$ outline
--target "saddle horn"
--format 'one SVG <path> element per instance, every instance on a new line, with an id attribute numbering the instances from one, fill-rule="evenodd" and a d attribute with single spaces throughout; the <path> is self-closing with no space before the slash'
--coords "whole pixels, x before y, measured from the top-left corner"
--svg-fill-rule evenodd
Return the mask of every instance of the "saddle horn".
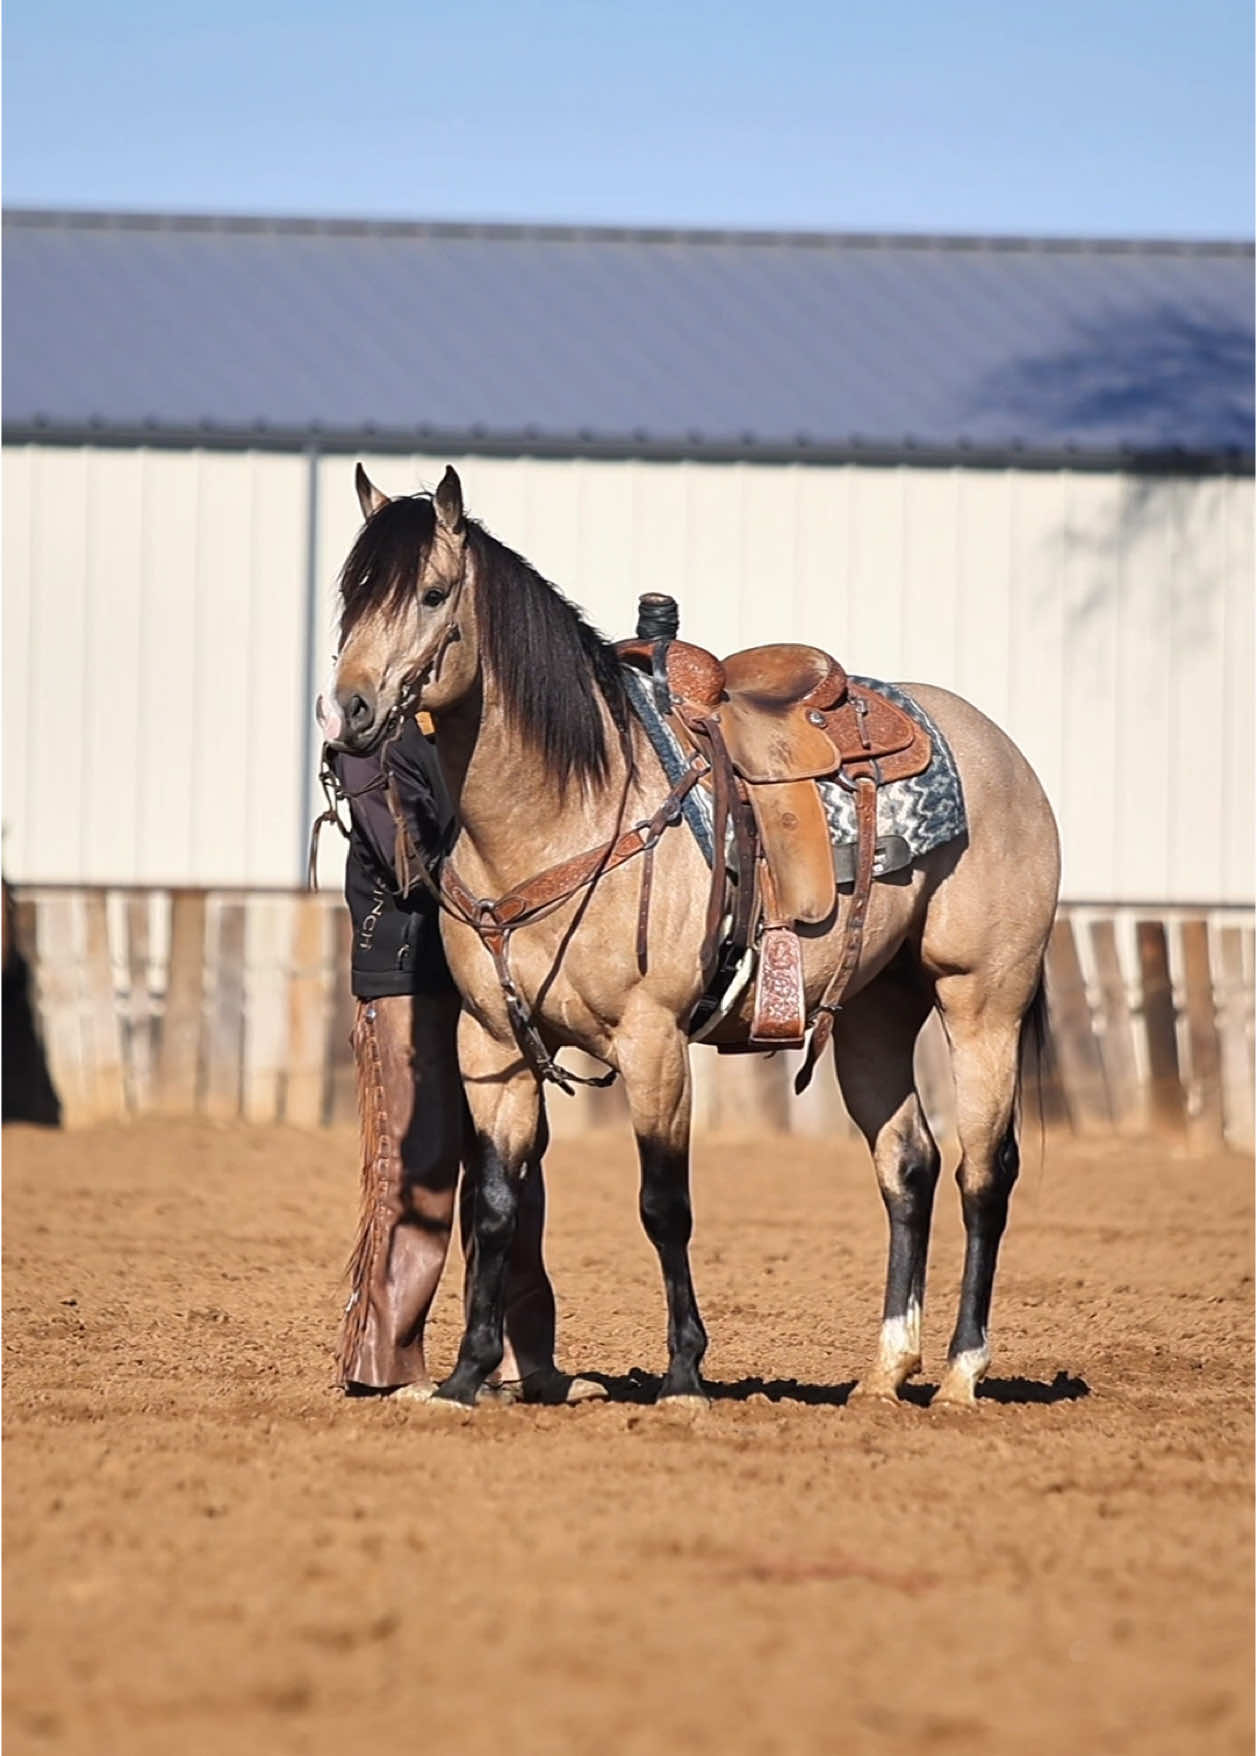
<path id="1" fill-rule="evenodd" d="M 675 598 L 663 593 L 646 593 L 639 596 L 637 639 L 651 642 L 653 688 L 658 711 L 665 717 L 673 711 L 673 702 L 667 674 L 667 656 L 669 644 L 677 638 L 679 627 L 679 610 Z"/>
<path id="2" fill-rule="evenodd" d="M 667 594 L 657 593 L 648 593 L 640 595 L 636 633 L 638 639 L 652 641 L 659 640 L 670 641 L 677 639 L 679 628 L 679 610 L 676 600 Z"/>

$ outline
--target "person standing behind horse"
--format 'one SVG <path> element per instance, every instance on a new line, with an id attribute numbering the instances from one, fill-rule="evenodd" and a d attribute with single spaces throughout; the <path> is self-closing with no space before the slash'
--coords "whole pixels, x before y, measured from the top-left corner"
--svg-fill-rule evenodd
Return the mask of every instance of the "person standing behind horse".
<path id="1" fill-rule="evenodd" d="M 352 1035 L 363 1151 L 361 1213 L 337 1355 L 338 1382 L 348 1395 L 386 1394 L 425 1398 L 433 1393 L 423 1345 L 425 1324 L 445 1262 L 470 1121 L 454 1046 L 460 1002 L 442 950 L 436 904 L 416 878 L 403 891 L 395 871 L 396 825 L 387 792 L 390 778 L 405 823 L 424 859 L 435 866 L 451 840 L 454 818 L 433 747 L 412 717 L 387 747 L 387 772 L 379 749 L 363 756 L 327 751 L 326 758 L 351 816 L 344 892 L 354 925 L 350 983 L 357 1003 Z M 544 1140 L 522 1183 L 520 1221 L 511 1260 L 507 1295 L 506 1352 L 498 1375 L 499 1393 L 545 1402 L 577 1401 L 604 1394 L 600 1385 L 560 1373 L 554 1364 L 555 1300 L 541 1254 L 545 1203 L 541 1164 Z M 463 1212 L 463 1237 L 470 1234 L 470 1213 Z"/>

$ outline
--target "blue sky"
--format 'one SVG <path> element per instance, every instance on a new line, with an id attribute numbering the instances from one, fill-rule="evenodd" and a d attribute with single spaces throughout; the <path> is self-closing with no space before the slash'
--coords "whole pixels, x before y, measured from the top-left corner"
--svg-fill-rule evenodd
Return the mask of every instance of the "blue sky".
<path id="1" fill-rule="evenodd" d="M 211 211 L 854 229 L 1251 237 L 1253 232 L 1253 26 L 1250 0 L 1035 0 L 899 0 L 899 4 L 681 0 L 444 0 L 388 0 L 353 8 L 320 0 L 211 0 L 199 6 L 128 0 L 108 9 L 82 0 L 10 0 L 4 11 L 3 178 L 7 203 Z"/>

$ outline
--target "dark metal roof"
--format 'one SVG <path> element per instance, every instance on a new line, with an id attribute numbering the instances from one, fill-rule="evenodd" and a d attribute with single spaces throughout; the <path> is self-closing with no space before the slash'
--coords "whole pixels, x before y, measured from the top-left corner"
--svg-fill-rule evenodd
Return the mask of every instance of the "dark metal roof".
<path id="1" fill-rule="evenodd" d="M 1253 453 L 1254 260 L 1252 244 L 637 230 L 13 211 L 4 217 L 4 425 L 6 438 L 430 448 L 624 455 L 1076 461 L 1192 459 L 1246 468 Z"/>

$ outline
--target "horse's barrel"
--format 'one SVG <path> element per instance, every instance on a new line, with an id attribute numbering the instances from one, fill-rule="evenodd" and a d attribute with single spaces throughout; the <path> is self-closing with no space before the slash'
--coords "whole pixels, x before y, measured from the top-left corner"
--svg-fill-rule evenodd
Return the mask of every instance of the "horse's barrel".
<path id="1" fill-rule="evenodd" d="M 638 639 L 651 641 L 676 639 L 679 627 L 679 610 L 675 599 L 668 595 L 660 593 L 648 593 L 640 595 L 636 633 Z"/>

